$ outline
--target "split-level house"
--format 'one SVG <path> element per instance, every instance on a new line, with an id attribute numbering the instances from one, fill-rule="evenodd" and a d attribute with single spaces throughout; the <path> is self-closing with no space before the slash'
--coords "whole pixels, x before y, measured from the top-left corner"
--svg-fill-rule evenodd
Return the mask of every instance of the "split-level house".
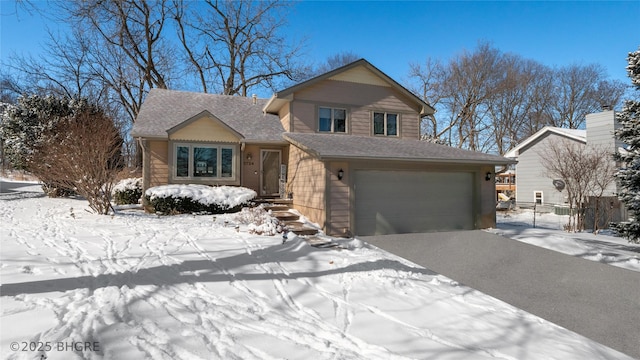
<path id="1" fill-rule="evenodd" d="M 367 235 L 485 228 L 495 226 L 495 168 L 515 161 L 499 156 L 469 151 L 420 141 L 420 120 L 435 111 L 432 107 L 365 60 L 362 59 L 278 92 L 269 99 L 263 99 L 155 89 L 150 91 L 139 113 L 131 133 L 143 149 L 143 180 L 145 188 L 170 183 L 185 183 L 244 186 L 253 189 L 262 197 L 277 196 L 292 199 L 294 208 L 331 235 Z"/>

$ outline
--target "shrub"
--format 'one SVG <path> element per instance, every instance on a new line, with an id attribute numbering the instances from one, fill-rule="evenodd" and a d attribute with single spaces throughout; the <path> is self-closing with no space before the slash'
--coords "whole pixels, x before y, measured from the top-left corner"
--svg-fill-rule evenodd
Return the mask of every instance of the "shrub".
<path id="1" fill-rule="evenodd" d="M 46 182 L 41 185 L 43 191 L 47 196 L 51 198 L 66 197 L 72 197 L 77 195 L 76 191 L 68 188 Z"/>
<path id="2" fill-rule="evenodd" d="M 115 185 L 112 191 L 113 193 L 113 200 L 117 205 L 138 204 L 139 200 L 142 196 L 142 178 L 128 178 L 120 181 Z"/>
<path id="3" fill-rule="evenodd" d="M 145 193 L 145 198 L 148 203 L 156 213 L 165 214 L 206 213 L 212 214 L 231 213 L 238 212 L 257 196 L 255 191 L 243 187 L 223 186 L 214 187 L 203 185 L 183 185 L 174 184 L 159 186 L 147 189 Z"/>
<path id="4" fill-rule="evenodd" d="M 284 231 L 283 227 L 275 217 L 274 217 L 260 205 L 260 206 L 248 208 L 244 208 L 235 216 L 235 220 L 240 223 L 248 225 L 248 232 L 252 234 L 271 236 Z"/>

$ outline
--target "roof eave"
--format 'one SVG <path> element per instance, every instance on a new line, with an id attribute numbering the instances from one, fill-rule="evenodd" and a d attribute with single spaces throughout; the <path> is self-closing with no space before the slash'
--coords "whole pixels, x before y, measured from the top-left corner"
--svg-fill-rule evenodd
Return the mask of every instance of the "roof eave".
<path id="1" fill-rule="evenodd" d="M 243 139 L 239 142 L 249 144 L 259 144 L 280 145 L 287 145 L 290 143 L 284 140 L 271 140 L 251 139 Z"/>
<path id="2" fill-rule="evenodd" d="M 135 133 L 137 134 L 132 133 L 130 137 L 138 139 L 155 140 L 165 140 L 169 139 L 167 134 L 162 135 L 152 134 L 141 134 Z"/>
<path id="3" fill-rule="evenodd" d="M 517 161 L 505 158 L 505 161 L 493 161 L 477 159 L 478 160 L 468 159 L 452 159 L 430 158 L 416 158 L 394 157 L 355 156 L 327 155 L 318 155 L 316 152 L 316 156 L 319 160 L 326 161 L 349 160 L 363 160 L 386 161 L 402 161 L 409 162 L 432 163 L 462 164 L 471 165 L 508 165 L 517 163 Z"/>
<path id="4" fill-rule="evenodd" d="M 561 131 L 554 127 L 549 126 L 545 126 L 532 135 L 524 141 L 512 149 L 505 153 L 505 157 L 511 157 L 515 158 L 519 155 L 519 151 L 523 148 L 534 142 L 546 133 L 549 132 L 572 139 L 573 140 L 585 143 L 587 142 L 586 137 L 579 136 L 571 134 Z"/>
<path id="5" fill-rule="evenodd" d="M 279 115 L 280 109 L 287 103 L 294 99 L 293 98 L 292 94 L 288 95 L 284 95 L 274 94 L 268 101 L 263 108 L 263 113 L 275 115 Z"/>

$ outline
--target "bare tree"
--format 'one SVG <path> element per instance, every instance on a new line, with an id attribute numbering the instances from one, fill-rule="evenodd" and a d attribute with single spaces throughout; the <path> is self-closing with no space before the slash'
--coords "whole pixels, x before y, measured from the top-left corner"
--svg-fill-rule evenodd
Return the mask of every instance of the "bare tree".
<path id="1" fill-rule="evenodd" d="M 614 166 L 611 154 L 604 148 L 590 146 L 563 139 L 556 141 L 550 142 L 549 146 L 540 153 L 541 163 L 548 177 L 552 179 L 560 179 L 564 182 L 569 206 L 569 222 L 565 225 L 566 230 L 572 232 L 584 230 L 586 205 L 590 196 L 601 198 L 607 188 L 613 180 Z"/>
<path id="2" fill-rule="evenodd" d="M 490 121 L 494 147 L 499 154 L 503 154 L 519 143 L 521 139 L 525 138 L 542 127 L 531 119 L 535 109 L 544 108 L 546 98 L 535 95 L 545 90 L 540 87 L 546 83 L 539 80 L 548 75 L 548 69 L 535 61 L 524 59 L 516 55 L 504 54 L 500 68 L 501 77 L 490 97 L 486 100 L 487 112 Z"/>
<path id="3" fill-rule="evenodd" d="M 422 64 L 410 64 L 409 76 L 411 83 L 408 87 L 437 109 L 437 113 L 422 120 L 421 129 L 424 138 L 439 139 L 450 145 L 474 150 L 504 153 L 523 140 L 545 126 L 576 128 L 583 126 L 586 114 L 598 111 L 602 105 L 618 106 L 626 87 L 619 82 L 607 80 L 603 68 L 598 65 L 573 65 L 554 70 L 535 61 L 512 54 L 504 54 L 487 42 L 480 42 L 473 51 L 464 51 L 444 63 L 431 59 Z"/>
<path id="4" fill-rule="evenodd" d="M 290 4 L 276 1 L 264 1 L 256 2 L 245 0 L 234 1 L 228 0 L 207 0 L 195 6 L 191 3 L 175 0 L 173 17 L 177 24 L 179 38 L 193 72 L 198 80 L 203 91 L 208 92 L 215 91 L 223 94 L 247 96 L 249 89 L 257 87 L 275 88 L 277 80 L 284 79 L 292 79 L 295 66 L 295 61 L 300 51 L 300 47 L 295 45 L 291 46 L 280 33 L 285 24 L 285 12 Z"/>
<path id="5" fill-rule="evenodd" d="M 49 31 L 47 41 L 44 46 L 43 53 L 37 57 L 29 55 L 12 55 L 9 67 L 21 74 L 30 85 L 29 93 L 42 93 L 71 98 L 75 97 L 88 98 L 96 94 L 93 90 L 94 80 L 91 76 L 89 65 L 90 61 L 90 48 L 78 29 L 72 29 L 71 33 L 62 37 Z M 96 97 L 91 101 L 99 101 Z"/>
<path id="6" fill-rule="evenodd" d="M 553 126 L 575 129 L 580 128 L 584 123 L 587 114 L 599 111 L 602 105 L 609 105 L 614 106 L 618 104 L 625 90 L 625 86 L 618 82 L 606 80 L 606 70 L 599 64 L 581 65 L 574 64 L 557 69 L 554 73 L 554 99 L 552 103 L 553 117 Z"/>
<path id="7" fill-rule="evenodd" d="M 21 94 L 25 92 L 21 85 L 12 75 L 0 73 L 0 102 L 5 103 L 14 103 Z"/>
<path id="8" fill-rule="evenodd" d="M 438 106 L 445 95 L 443 89 L 443 85 L 446 74 L 443 64 L 439 61 L 428 57 L 424 64 L 411 63 L 409 77 L 412 83 L 408 86 L 415 94 L 419 94 L 424 101 L 434 107 Z M 421 139 L 439 142 L 444 142 L 442 138 L 454 125 L 454 123 L 444 124 L 439 123 L 435 113 L 424 117 L 420 123 Z"/>
<path id="9" fill-rule="evenodd" d="M 475 52 L 464 52 L 452 59 L 447 66 L 447 74 L 443 86 L 446 96 L 443 101 L 450 119 L 450 123 L 455 123 L 457 145 L 471 150 L 486 150 L 486 144 L 485 140 L 488 135 L 486 119 L 486 101 L 493 96 L 499 81 L 499 70 L 501 66 L 501 53 L 489 44 L 480 42 Z"/>
<path id="10" fill-rule="evenodd" d="M 72 18 L 78 25 L 82 29 L 98 35 L 104 45 L 119 50 L 139 72 L 148 88 L 167 88 L 170 69 L 170 57 L 171 49 L 164 43 L 163 32 L 167 18 L 168 7 L 165 0 L 121 0 L 117 1 L 83 0 L 74 0 L 65 7 Z"/>

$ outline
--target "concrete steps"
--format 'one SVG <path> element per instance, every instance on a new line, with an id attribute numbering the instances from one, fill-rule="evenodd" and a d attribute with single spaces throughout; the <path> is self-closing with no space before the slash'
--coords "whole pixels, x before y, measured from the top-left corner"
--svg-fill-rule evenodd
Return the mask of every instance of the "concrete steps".
<path id="1" fill-rule="evenodd" d="M 300 236 L 309 236 L 318 234 L 318 229 L 306 225 L 300 221 L 300 215 L 292 211 L 293 200 L 274 198 L 259 199 L 256 203 L 262 203 L 266 211 L 271 211 L 273 216 L 279 220 L 279 222 L 285 226 L 287 230 L 292 232 Z"/>

